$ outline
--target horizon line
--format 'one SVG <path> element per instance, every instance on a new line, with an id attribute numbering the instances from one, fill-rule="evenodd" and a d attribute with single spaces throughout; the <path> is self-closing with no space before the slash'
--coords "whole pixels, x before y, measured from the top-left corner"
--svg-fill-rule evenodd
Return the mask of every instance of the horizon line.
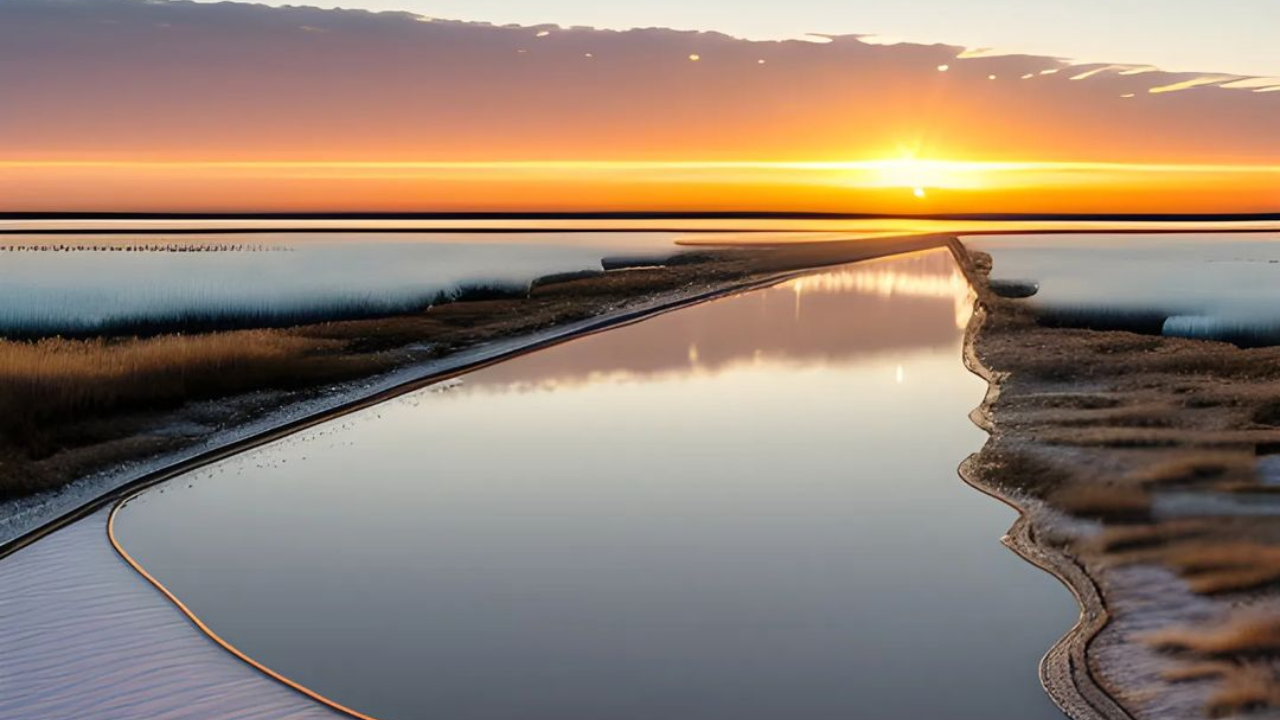
<path id="1" fill-rule="evenodd" d="M 1280 209 L 1272 211 L 1237 213 L 992 213 L 900 213 L 789 211 L 663 211 L 604 210 L 588 211 L 418 211 L 408 212 L 386 211 L 232 211 L 228 212 L 148 211 L 0 211 L 0 221 L 123 220 L 432 220 L 661 220 L 665 219 L 710 220 L 876 220 L 1003 221 L 1200 222 L 1280 222 Z"/>

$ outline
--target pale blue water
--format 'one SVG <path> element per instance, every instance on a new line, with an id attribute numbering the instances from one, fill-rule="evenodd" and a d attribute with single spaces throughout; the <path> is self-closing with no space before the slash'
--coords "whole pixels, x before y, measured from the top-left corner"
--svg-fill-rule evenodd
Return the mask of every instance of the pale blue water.
<path id="1" fill-rule="evenodd" d="M 1174 336 L 1223 340 L 1249 345 L 1272 345 L 1280 343 L 1280 233 L 1186 233 L 1145 235 L 1137 234 L 1019 235 L 964 238 L 966 246 L 992 254 L 994 279 L 1035 280 L 1041 288 L 1028 302 L 1071 319 L 1070 323 L 1134 329 Z"/>
<path id="2" fill-rule="evenodd" d="M 263 248 L 267 251 L 226 250 L 214 252 L 0 250 L 0 336 L 197 329 L 281 325 L 419 311 L 473 288 L 524 293 L 534 279 L 547 275 L 600 269 L 605 256 L 677 254 L 673 233 L 425 233 L 351 234 L 275 233 L 262 235 L 138 236 L 7 236 L 0 240 L 0 247 L 105 245 L 115 247 L 166 245 Z"/>

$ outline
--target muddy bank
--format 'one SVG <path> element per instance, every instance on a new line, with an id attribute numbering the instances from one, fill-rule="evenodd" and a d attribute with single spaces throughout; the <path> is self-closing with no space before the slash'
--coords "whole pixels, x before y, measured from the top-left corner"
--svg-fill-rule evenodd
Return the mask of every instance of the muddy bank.
<path id="1" fill-rule="evenodd" d="M 1085 606 L 1080 625 L 1046 658 L 1043 677 L 1052 695 L 1075 718 L 1171 719 L 1274 714 L 1280 707 L 1280 419 L 1280 348 L 1243 349 L 1227 344 L 1066 326 L 1056 320 L 1049 327 L 1024 300 L 997 295 L 986 282 L 991 258 L 972 252 L 964 260 L 982 305 L 967 346 L 971 365 L 993 383 L 990 395 L 974 417 L 992 433 L 988 444 L 966 465 L 965 474 L 975 484 L 1018 505 L 1026 514 L 1008 538 L 1012 547 L 1067 581 Z"/>
<path id="2" fill-rule="evenodd" d="M 49 520 L 160 469 L 344 407 L 523 350 L 716 295 L 772 281 L 801 270 L 939 246 L 945 241 L 935 235 L 922 237 L 704 250 L 679 256 L 663 266 L 625 266 L 596 274 L 545 278 L 527 296 L 457 302 L 417 314 L 288 328 L 146 338 L 103 338 L 32 343 L 0 341 L 0 431 L 0 541 L 12 540 Z"/>

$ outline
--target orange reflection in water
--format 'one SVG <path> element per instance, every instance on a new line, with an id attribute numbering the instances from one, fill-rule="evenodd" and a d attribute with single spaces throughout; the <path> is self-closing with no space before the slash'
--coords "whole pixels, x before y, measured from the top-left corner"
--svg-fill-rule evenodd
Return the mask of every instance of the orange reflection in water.
<path id="1" fill-rule="evenodd" d="M 827 293 L 869 295 L 884 298 L 900 297 L 951 300 L 954 304 L 955 322 L 958 329 L 965 329 L 972 316 L 975 296 L 965 277 L 953 263 L 941 263 L 934 259 L 939 251 L 926 251 L 886 259 L 869 261 L 838 270 L 809 275 L 788 282 L 779 287 L 790 290 L 795 294 L 797 318 L 801 312 L 801 299 L 804 295 Z"/>
<path id="2" fill-rule="evenodd" d="M 736 301 L 700 304 L 696 313 L 674 312 L 628 327 L 626 331 L 579 338 L 555 352 L 531 353 L 516 363 L 499 364 L 464 377 L 467 388 L 499 392 L 541 390 L 607 380 L 621 381 L 718 374 L 737 368 L 761 365 L 803 367 L 842 365 L 870 357 L 899 355 L 906 351 L 954 346 L 958 328 L 965 327 L 972 304 L 969 288 L 948 250 L 939 249 L 895 256 L 822 271 L 736 297 Z"/>

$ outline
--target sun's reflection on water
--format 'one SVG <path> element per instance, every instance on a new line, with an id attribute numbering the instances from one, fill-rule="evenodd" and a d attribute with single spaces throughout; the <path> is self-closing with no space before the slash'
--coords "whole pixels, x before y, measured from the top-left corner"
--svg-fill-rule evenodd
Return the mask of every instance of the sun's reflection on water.
<path id="1" fill-rule="evenodd" d="M 846 268 L 809 275 L 789 281 L 780 287 L 795 294 L 797 318 L 799 316 L 802 296 L 814 293 L 852 293 L 886 298 L 901 297 L 954 300 L 956 328 L 965 329 L 972 315 L 974 297 L 969 283 L 954 263 L 942 265 L 932 261 L 933 250 L 879 261 L 873 261 L 850 266 Z"/>

